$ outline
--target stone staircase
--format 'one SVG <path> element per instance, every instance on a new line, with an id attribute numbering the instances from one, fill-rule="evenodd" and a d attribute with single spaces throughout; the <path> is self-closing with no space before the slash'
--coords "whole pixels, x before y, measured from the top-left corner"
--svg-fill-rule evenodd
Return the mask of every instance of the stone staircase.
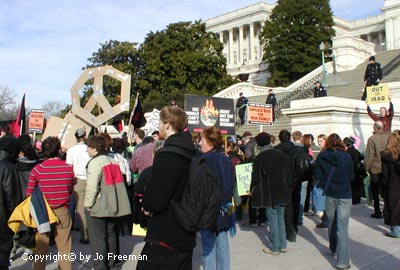
<path id="1" fill-rule="evenodd" d="M 333 96 L 360 100 L 364 83 L 363 81 L 365 69 L 369 62 L 368 59 L 350 71 L 340 72 L 332 74 L 328 74 L 327 79 L 328 89 L 327 87 L 328 96 Z M 383 75 L 382 83 L 386 83 L 396 81 L 400 81 L 400 50 L 392 50 L 380 52 L 375 55 L 376 59 L 382 66 L 384 77 Z M 261 130 L 277 136 L 282 129 L 288 129 L 290 132 L 290 120 L 287 116 L 278 114 L 278 120 L 271 126 L 262 125 L 261 129 L 259 125 L 240 125 L 240 123 L 236 125 L 236 134 L 241 135 L 245 131 L 250 131 L 254 136 L 260 132 Z M 313 94 L 313 85 L 308 84 L 307 86 L 303 87 L 295 93 L 278 93 L 277 98 L 278 102 L 284 100 L 288 101 L 308 98 L 312 98 Z M 265 103 L 266 95 L 259 96 L 253 96 L 248 98 L 250 102 Z M 285 102 L 280 109 L 284 108 L 291 102 Z"/>

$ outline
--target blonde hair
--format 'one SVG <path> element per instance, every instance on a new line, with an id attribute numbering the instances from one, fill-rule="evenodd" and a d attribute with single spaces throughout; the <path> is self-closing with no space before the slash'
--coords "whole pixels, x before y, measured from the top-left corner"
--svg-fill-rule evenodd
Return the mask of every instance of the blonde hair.
<path id="1" fill-rule="evenodd" d="M 397 160 L 400 154 L 400 136 L 396 133 L 391 133 L 389 137 L 388 142 L 386 148 L 384 152 L 387 153 L 391 154 L 394 159 Z"/>

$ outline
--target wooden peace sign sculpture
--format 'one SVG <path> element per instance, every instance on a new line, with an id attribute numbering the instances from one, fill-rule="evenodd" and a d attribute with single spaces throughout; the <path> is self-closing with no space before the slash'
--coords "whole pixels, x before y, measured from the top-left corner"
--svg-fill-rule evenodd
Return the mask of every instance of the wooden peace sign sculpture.
<path id="1" fill-rule="evenodd" d="M 76 143 L 74 133 L 77 128 L 84 128 L 88 135 L 92 126 L 98 128 L 110 119 L 125 111 L 129 111 L 130 95 L 131 75 L 122 72 L 108 65 L 105 66 L 85 69 L 77 80 L 70 89 L 72 104 L 72 109 L 63 119 L 51 116 L 47 123 L 47 127 L 42 137 L 55 136 L 59 137 L 64 148 L 68 148 Z M 120 99 L 119 103 L 113 106 L 109 103 L 103 94 L 103 76 L 109 76 L 121 82 Z M 87 80 L 94 80 L 92 95 L 83 107 L 80 101 L 80 97 L 79 92 L 83 87 Z M 96 104 L 102 109 L 103 113 L 97 116 L 91 113 Z"/>
<path id="2" fill-rule="evenodd" d="M 72 113 L 93 126 L 97 127 L 119 114 L 125 111 L 129 111 L 131 76 L 116 69 L 111 66 L 107 65 L 108 66 L 85 69 L 78 79 L 70 89 L 72 104 Z M 107 75 L 121 82 L 120 102 L 112 107 L 103 94 L 103 77 Z M 79 92 L 83 87 L 87 80 L 93 79 L 94 77 L 93 93 L 82 109 L 80 102 L 80 97 Z M 98 116 L 94 116 L 91 112 L 97 104 L 104 112 Z"/>

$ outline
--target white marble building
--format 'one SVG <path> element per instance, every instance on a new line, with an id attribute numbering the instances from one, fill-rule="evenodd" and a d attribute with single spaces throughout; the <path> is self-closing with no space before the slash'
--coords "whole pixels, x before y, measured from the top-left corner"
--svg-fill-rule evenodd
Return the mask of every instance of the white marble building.
<path id="1" fill-rule="evenodd" d="M 224 45 L 224 55 L 226 56 L 228 73 L 234 76 L 244 73 L 250 74 L 249 81 L 257 85 L 264 85 L 268 76 L 266 69 L 268 64 L 262 61 L 263 49 L 259 39 L 259 35 L 265 22 L 271 14 L 275 4 L 268 4 L 264 2 L 259 3 L 238 9 L 207 20 L 205 22 L 208 30 L 217 33 L 221 41 Z M 379 15 L 349 22 L 339 18 L 334 17 L 336 35 L 333 39 L 333 53 L 339 71 L 351 69 L 363 61 L 370 55 L 383 50 L 391 50 L 400 48 L 400 0 L 384 0 L 384 5 L 381 9 L 383 13 Z"/>

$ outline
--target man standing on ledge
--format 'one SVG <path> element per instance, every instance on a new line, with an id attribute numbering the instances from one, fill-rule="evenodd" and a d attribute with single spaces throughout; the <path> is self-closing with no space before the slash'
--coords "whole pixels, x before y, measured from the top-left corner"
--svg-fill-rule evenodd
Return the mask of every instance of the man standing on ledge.
<path id="1" fill-rule="evenodd" d="M 275 106 L 277 105 L 277 101 L 276 96 L 273 92 L 273 89 L 269 89 L 268 92 L 269 93 L 266 100 L 266 104 L 271 104 L 272 114 L 272 122 L 276 121 L 275 120 Z"/>
<path id="2" fill-rule="evenodd" d="M 364 76 L 364 87 L 363 94 L 361 100 L 366 100 L 367 94 L 366 88 L 370 86 L 380 85 L 379 84 L 379 83 L 382 79 L 383 74 L 381 68 L 380 63 L 376 62 L 374 55 L 369 58 L 370 63 L 367 66 Z"/>
<path id="3" fill-rule="evenodd" d="M 240 109 L 239 110 L 239 115 L 241 122 L 242 126 L 244 123 L 245 117 L 245 113 L 246 107 L 242 106 L 248 103 L 248 99 L 243 96 L 243 93 L 240 93 L 239 95 L 239 99 L 237 101 L 236 108 Z"/>
<path id="4" fill-rule="evenodd" d="M 325 88 L 321 85 L 320 81 L 316 81 L 315 83 L 314 94 L 314 98 L 327 96 L 327 92 Z"/>

